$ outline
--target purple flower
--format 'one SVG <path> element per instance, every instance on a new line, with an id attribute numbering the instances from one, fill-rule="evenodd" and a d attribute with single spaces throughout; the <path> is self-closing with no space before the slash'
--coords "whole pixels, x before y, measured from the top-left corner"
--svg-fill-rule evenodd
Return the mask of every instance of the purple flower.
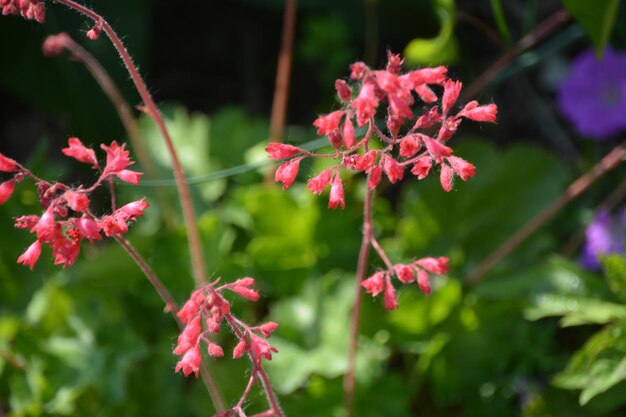
<path id="1" fill-rule="evenodd" d="M 626 218 L 622 215 L 620 220 L 613 219 L 608 211 L 602 210 L 597 212 L 594 221 L 586 228 L 586 240 L 581 257 L 581 263 L 586 269 L 596 270 L 600 269 L 601 265 L 599 261 L 599 256 L 615 253 L 624 253 L 624 238 L 626 231 Z"/>
<path id="2" fill-rule="evenodd" d="M 581 53 L 573 60 L 570 72 L 559 87 L 557 102 L 561 111 L 574 125 L 577 131 L 581 134 L 599 140 L 603 140 L 616 134 L 626 128 L 626 52 L 616 52 L 611 49 L 607 48 L 601 61 L 597 60 L 593 51 L 589 50 Z"/>

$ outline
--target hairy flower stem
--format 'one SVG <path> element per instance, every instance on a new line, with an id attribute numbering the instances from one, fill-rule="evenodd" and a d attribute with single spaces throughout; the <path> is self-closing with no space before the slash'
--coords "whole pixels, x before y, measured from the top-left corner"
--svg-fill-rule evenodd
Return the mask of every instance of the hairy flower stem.
<path id="1" fill-rule="evenodd" d="M 187 235 L 192 265 L 195 281 L 198 287 L 206 282 L 206 271 L 202 254 L 202 250 L 189 190 L 185 180 L 185 175 L 164 120 L 150 93 L 124 45 L 116 33 L 104 18 L 90 9 L 70 0 L 53 0 L 88 17 L 101 27 L 113 44 L 124 64 L 138 92 L 144 103 L 144 110 L 156 123 L 160 132 L 164 139 L 172 162 L 173 172 L 177 187 L 187 230 Z"/>
<path id="2" fill-rule="evenodd" d="M 135 248 L 125 239 L 120 235 L 113 235 L 114 238 L 122 247 L 138 266 L 155 289 L 165 304 L 165 311 L 171 313 L 180 328 L 183 329 L 184 325 L 177 316 L 178 309 L 175 301 L 165 286 L 147 263 Z M 215 407 L 217 412 L 221 412 L 226 410 L 226 406 L 218 387 L 212 374 L 205 362 L 200 363 L 200 373 Z"/>
<path id="3" fill-rule="evenodd" d="M 355 296 L 352 311 L 350 327 L 350 335 L 348 357 L 348 368 L 344 378 L 344 405 L 346 413 L 346 417 L 353 417 L 354 413 L 355 388 L 356 380 L 356 359 L 358 348 L 359 326 L 361 312 L 362 298 L 362 290 L 361 283 L 366 277 L 370 246 L 372 241 L 372 208 L 373 190 L 367 188 L 364 201 L 363 234 L 358 260 L 355 287 Z"/>

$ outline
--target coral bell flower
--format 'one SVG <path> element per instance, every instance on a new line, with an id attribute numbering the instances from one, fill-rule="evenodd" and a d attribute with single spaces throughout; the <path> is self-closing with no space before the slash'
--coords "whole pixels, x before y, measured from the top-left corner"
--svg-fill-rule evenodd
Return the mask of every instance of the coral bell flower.
<path id="1" fill-rule="evenodd" d="M 185 376 L 195 373 L 196 378 L 198 377 L 201 360 L 200 346 L 197 344 L 188 350 L 181 359 L 176 366 L 175 371 L 176 372 L 182 371 Z"/>
<path id="2" fill-rule="evenodd" d="M 39 258 L 41 251 L 41 241 L 37 240 L 32 244 L 31 244 L 27 250 L 17 259 L 17 263 L 22 263 L 27 266 L 32 270 L 34 266 Z"/>
<path id="3" fill-rule="evenodd" d="M 275 173 L 275 181 L 283 183 L 283 190 L 287 189 L 294 181 L 298 173 L 300 161 L 304 158 L 302 157 L 298 157 L 286 162 L 279 166 Z"/>
<path id="4" fill-rule="evenodd" d="M 0 171 L 5 172 L 13 172 L 18 170 L 19 168 L 19 164 L 15 161 L 12 159 L 7 157 L 0 153 Z"/>
<path id="5" fill-rule="evenodd" d="M 82 142 L 77 138 L 73 137 L 68 139 L 68 147 L 61 150 L 66 156 L 71 157 L 81 162 L 89 164 L 94 168 L 98 168 L 98 162 L 93 149 L 84 146 Z"/>
<path id="6" fill-rule="evenodd" d="M 10 180 L 0 184 L 0 205 L 4 204 L 10 198 L 14 191 L 15 187 L 15 180 Z"/>
<path id="7" fill-rule="evenodd" d="M 334 177 L 330 192 L 328 207 L 335 209 L 340 205 L 342 209 L 346 207 L 345 206 L 344 191 L 341 179 L 337 172 Z"/>
<path id="8" fill-rule="evenodd" d="M 326 115 L 320 116 L 313 123 L 314 126 L 318 128 L 317 133 L 319 135 L 328 135 L 334 131 L 338 129 L 341 119 L 345 112 L 341 110 L 338 110 L 333 112 Z"/>
<path id="9" fill-rule="evenodd" d="M 297 147 L 290 145 L 279 143 L 273 142 L 268 145 L 264 150 L 269 153 L 271 159 L 279 160 L 282 159 L 289 158 L 305 151 Z"/>

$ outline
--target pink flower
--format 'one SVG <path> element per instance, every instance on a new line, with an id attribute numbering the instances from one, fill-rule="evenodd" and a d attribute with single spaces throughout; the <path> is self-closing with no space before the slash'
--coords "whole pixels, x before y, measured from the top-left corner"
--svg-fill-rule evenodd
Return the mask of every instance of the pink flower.
<path id="1" fill-rule="evenodd" d="M 380 271 L 374 274 L 370 277 L 362 281 L 360 284 L 365 289 L 367 293 L 371 294 L 372 296 L 376 296 L 383 291 L 384 287 L 384 280 L 387 273 Z"/>
<path id="2" fill-rule="evenodd" d="M 392 310 L 397 308 L 398 306 L 397 298 L 395 289 L 392 284 L 388 276 L 385 283 L 384 298 L 384 305 L 387 310 Z"/>
<path id="3" fill-rule="evenodd" d="M 143 173 L 135 171 L 129 170 L 122 170 L 120 171 L 115 173 L 115 175 L 123 181 L 129 183 L 134 184 L 138 184 L 140 181 L 141 175 L 143 175 Z"/>
<path id="4" fill-rule="evenodd" d="M 381 90 L 388 94 L 393 94 L 397 92 L 400 87 L 400 83 L 398 79 L 397 75 L 387 71 L 375 71 L 376 82 Z"/>
<path id="5" fill-rule="evenodd" d="M 90 218 L 84 216 L 79 219 L 73 219 L 74 221 L 73 223 L 76 228 L 83 236 L 93 242 L 93 240 L 101 240 L 100 228 L 96 222 Z"/>
<path id="6" fill-rule="evenodd" d="M 350 101 L 352 97 L 352 92 L 349 86 L 348 85 L 344 80 L 339 79 L 335 81 L 335 88 L 340 99 L 346 103 Z"/>
<path id="7" fill-rule="evenodd" d="M 376 161 L 377 152 L 373 150 L 368 151 L 368 152 L 361 156 L 356 160 L 355 167 L 358 170 L 365 171 L 363 172 L 369 173 L 372 169 Z"/>
<path id="8" fill-rule="evenodd" d="M 431 104 L 436 102 L 437 101 L 437 97 L 436 95 L 427 85 L 423 84 L 424 85 L 416 85 L 415 90 L 418 95 L 423 102 L 427 104 Z"/>
<path id="9" fill-rule="evenodd" d="M 397 137 L 401 126 L 400 120 L 397 117 L 390 115 L 387 119 L 386 125 L 389 132 L 392 137 L 395 138 Z"/>
<path id="10" fill-rule="evenodd" d="M 17 263 L 22 263 L 25 265 L 29 266 L 30 269 L 33 270 L 34 266 L 39 258 L 41 251 L 41 241 L 37 240 L 31 244 L 25 252 L 17 259 Z"/>
<path id="11" fill-rule="evenodd" d="M 0 205 L 4 204 L 10 198 L 14 191 L 16 183 L 15 180 L 9 180 L 0 184 Z"/>
<path id="12" fill-rule="evenodd" d="M 66 156 L 71 157 L 81 162 L 89 164 L 94 168 L 98 168 L 99 165 L 93 149 L 85 147 L 81 141 L 78 138 L 72 137 L 68 139 L 68 147 L 61 150 Z"/>
<path id="13" fill-rule="evenodd" d="M 418 270 L 417 273 L 417 281 L 420 289 L 425 295 L 429 295 L 433 292 L 432 291 L 429 281 L 428 273 L 426 271 L 422 270 Z"/>
<path id="14" fill-rule="evenodd" d="M 404 168 L 400 165 L 399 165 L 395 159 L 389 156 L 385 155 L 383 161 L 383 169 L 385 173 L 389 179 L 391 183 L 395 183 L 403 178 Z"/>
<path id="15" fill-rule="evenodd" d="M 413 99 L 410 94 L 406 95 L 396 94 L 388 95 L 390 113 L 401 123 L 406 119 L 411 119 L 413 116 L 413 114 L 410 107 L 413 103 Z"/>
<path id="16" fill-rule="evenodd" d="M 129 151 L 125 149 L 125 144 L 118 145 L 116 141 L 113 141 L 110 146 L 102 144 L 101 147 L 106 153 L 107 157 L 103 175 L 117 174 L 133 164 L 129 157 Z"/>
<path id="17" fill-rule="evenodd" d="M 18 163 L 12 159 L 7 157 L 0 153 L 0 171 L 5 172 L 13 172 L 19 170 L 20 167 Z"/>
<path id="18" fill-rule="evenodd" d="M 311 192 L 318 195 L 322 193 L 329 183 L 331 178 L 331 174 L 334 168 L 328 168 L 316 176 L 308 180 L 307 187 Z"/>
<path id="19" fill-rule="evenodd" d="M 375 92 L 375 86 L 373 82 L 366 82 L 362 86 L 358 96 L 352 103 L 351 106 L 356 109 L 357 119 L 357 123 L 359 127 L 364 126 L 367 122 L 370 119 L 375 115 L 378 104 Z"/>
<path id="20" fill-rule="evenodd" d="M 413 71 L 408 74 L 415 85 L 426 84 L 443 84 L 446 78 L 447 68 L 443 66 L 432 68 L 425 68 Z"/>
<path id="21" fill-rule="evenodd" d="M 178 363 L 175 369 L 175 372 L 182 371 L 185 376 L 189 376 L 191 373 L 195 373 L 197 379 L 199 373 L 199 369 L 201 361 L 201 356 L 199 344 L 196 344 L 194 347 L 189 349 Z"/>
<path id="22" fill-rule="evenodd" d="M 218 345 L 214 343 L 208 342 L 207 347 L 209 356 L 216 357 L 222 357 L 224 356 L 224 352 L 222 348 Z"/>
<path id="23" fill-rule="evenodd" d="M 293 156 L 305 152 L 305 151 L 297 147 L 290 145 L 274 142 L 268 145 L 265 149 L 270 155 L 270 158 L 273 159 L 278 160 L 292 157 Z"/>
<path id="24" fill-rule="evenodd" d="M 199 336 L 201 332 L 201 318 L 198 314 L 192 321 L 187 324 L 182 332 L 179 336 L 177 345 L 173 352 L 175 354 L 179 355 L 184 354 L 190 349 L 197 344 Z"/>
<path id="25" fill-rule="evenodd" d="M 451 108 L 455 105 L 460 93 L 462 87 L 462 83 L 458 81 L 447 80 L 444 85 L 444 91 L 442 99 L 442 110 L 444 114 L 447 114 Z"/>
<path id="26" fill-rule="evenodd" d="M 188 300 L 178 312 L 176 317 L 180 318 L 183 323 L 189 323 L 197 313 L 199 308 L 198 302 L 197 304 L 193 297 Z"/>
<path id="27" fill-rule="evenodd" d="M 338 110 L 333 112 L 326 115 L 320 116 L 312 124 L 318 128 L 317 133 L 319 135 L 328 135 L 339 127 L 340 122 L 345 112 L 341 110 Z"/>
<path id="28" fill-rule="evenodd" d="M 72 266 L 78 257 L 80 250 L 80 243 L 81 237 L 79 232 L 75 230 L 70 230 L 65 233 L 65 236 L 59 232 L 56 238 L 49 243 L 51 247 L 55 265 L 60 265 L 64 268 Z"/>
<path id="29" fill-rule="evenodd" d="M 77 212 L 84 212 L 88 210 L 90 202 L 88 197 L 85 194 L 71 190 L 67 190 L 63 196 L 67 203 L 69 207 L 73 210 Z"/>
<path id="30" fill-rule="evenodd" d="M 240 340 L 233 350 L 233 359 L 237 359 L 242 357 L 244 353 L 249 349 L 248 344 L 244 337 L 240 339 Z"/>
<path id="31" fill-rule="evenodd" d="M 475 121 L 481 122 L 485 122 L 496 123 L 497 113 L 497 107 L 495 104 L 491 104 L 482 106 L 478 106 L 476 101 L 473 101 L 466 104 L 465 108 L 457 115 L 457 118 L 461 116 Z"/>
<path id="32" fill-rule="evenodd" d="M 369 69 L 365 63 L 361 62 L 357 62 L 350 65 L 351 73 L 350 78 L 356 80 L 363 78 L 369 71 Z"/>
<path id="33" fill-rule="evenodd" d="M 250 333 L 250 340 L 253 360 L 258 364 L 260 364 L 263 357 L 264 359 L 271 360 L 272 358 L 272 352 L 278 352 L 278 350 L 273 347 L 265 340 L 258 336 L 253 333 Z"/>
<path id="34" fill-rule="evenodd" d="M 136 217 L 140 217 L 144 216 L 143 211 L 149 207 L 149 204 L 144 201 L 145 197 L 140 200 L 133 201 L 121 207 L 114 212 L 114 215 L 117 216 L 125 221 L 136 221 Z"/>
<path id="35" fill-rule="evenodd" d="M 259 299 L 259 295 L 257 291 L 243 286 L 233 286 L 227 288 L 241 296 L 251 300 L 253 301 L 257 301 Z"/>
<path id="36" fill-rule="evenodd" d="M 427 257 L 416 261 L 416 264 L 430 272 L 437 274 L 442 274 L 449 270 L 448 261 L 449 263 L 449 258 L 445 257 L 441 257 L 435 258 L 431 257 Z"/>
<path id="37" fill-rule="evenodd" d="M 400 264 L 398 264 L 394 267 L 396 275 L 401 282 L 404 283 L 409 283 L 415 280 L 414 275 L 412 268 L 406 265 Z"/>
<path id="38" fill-rule="evenodd" d="M 372 170 L 369 176 L 368 182 L 368 186 L 369 190 L 372 190 L 376 188 L 380 182 L 382 177 L 383 167 L 380 165 L 376 165 Z"/>
<path id="39" fill-rule="evenodd" d="M 329 198 L 328 208 L 336 209 L 340 205 L 343 210 L 345 207 L 344 192 L 342 182 L 340 177 L 338 173 L 336 173 L 333 180 L 331 187 Z"/>
<path id="40" fill-rule="evenodd" d="M 430 154 L 437 163 L 441 163 L 444 157 L 448 157 L 452 154 L 453 150 L 430 137 L 422 134 L 418 134 L 418 137 L 422 140 Z"/>
<path id="41" fill-rule="evenodd" d="M 266 338 L 270 337 L 272 332 L 274 332 L 279 326 L 278 324 L 272 321 L 271 321 L 256 327 L 255 330 L 259 331 L 262 335 Z"/>
<path id="42" fill-rule="evenodd" d="M 469 177 L 475 177 L 475 166 L 459 157 L 451 156 L 446 158 L 456 173 L 461 177 L 463 181 L 467 181 Z"/>
<path id="43" fill-rule="evenodd" d="M 294 181 L 298 173 L 300 161 L 304 158 L 302 157 L 297 157 L 280 165 L 277 169 L 275 173 L 275 181 L 283 183 L 283 190 L 287 189 Z"/>
<path id="44" fill-rule="evenodd" d="M 418 158 L 412 168 L 411 171 L 412 174 L 417 176 L 419 180 L 421 180 L 427 177 L 432 166 L 432 159 L 428 156 L 423 156 Z"/>
<path id="45" fill-rule="evenodd" d="M 441 116 L 438 111 L 438 107 L 436 105 L 430 109 L 426 111 L 423 115 L 418 118 L 413 128 L 413 130 L 419 129 L 423 129 L 431 127 L 435 124 L 441 121 Z"/>
<path id="46" fill-rule="evenodd" d="M 415 155 L 419 151 L 421 147 L 421 143 L 416 139 L 414 135 L 410 135 L 400 140 L 400 155 L 404 157 L 409 158 Z"/>
<path id="47" fill-rule="evenodd" d="M 35 229 L 37 232 L 37 238 L 43 242 L 49 242 L 53 240 L 56 235 L 58 226 L 56 224 L 53 212 L 53 206 L 50 206 L 44 213 L 35 227 Z"/>
<path id="48" fill-rule="evenodd" d="M 442 122 L 440 129 L 437 136 L 437 141 L 444 142 L 451 138 L 458 128 L 458 127 L 462 120 L 461 118 L 456 118 L 450 117 Z"/>
<path id="49" fill-rule="evenodd" d="M 354 127 L 349 117 L 346 118 L 343 124 L 342 133 L 344 146 L 348 149 L 356 145 L 356 141 L 355 136 Z"/>
<path id="50" fill-rule="evenodd" d="M 440 182 L 443 188 L 446 192 L 450 192 L 452 188 L 454 176 L 454 172 L 447 164 L 442 164 L 441 167 L 440 178 Z"/>

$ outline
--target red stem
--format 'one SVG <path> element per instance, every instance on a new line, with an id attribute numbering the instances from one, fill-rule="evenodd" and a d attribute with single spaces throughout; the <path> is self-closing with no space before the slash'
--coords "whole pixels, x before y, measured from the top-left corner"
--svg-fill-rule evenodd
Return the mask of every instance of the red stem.
<path id="1" fill-rule="evenodd" d="M 185 179 L 185 175 L 164 120 L 160 112 L 123 43 L 112 28 L 104 18 L 90 9 L 83 6 L 71 0 L 53 0 L 81 13 L 91 19 L 102 28 L 113 44 L 124 64 L 138 92 L 144 103 L 146 113 L 154 120 L 165 141 L 172 163 L 174 177 L 176 182 L 185 222 L 187 229 L 187 234 L 194 276 L 197 286 L 201 286 L 206 281 L 206 274 L 201 245 L 194 214 L 189 189 Z"/>

